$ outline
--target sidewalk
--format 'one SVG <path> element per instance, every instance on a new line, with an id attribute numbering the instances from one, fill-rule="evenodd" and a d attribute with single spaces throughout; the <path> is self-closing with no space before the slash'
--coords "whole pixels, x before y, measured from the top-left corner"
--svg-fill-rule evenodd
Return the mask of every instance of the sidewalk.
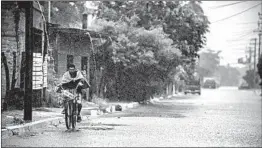
<path id="1" fill-rule="evenodd" d="M 64 120 L 64 116 L 65 115 L 61 114 L 62 108 L 46 108 L 42 107 L 40 108 L 34 108 L 32 114 L 32 122 L 26 123 L 23 121 L 23 117 L 24 111 L 22 110 L 14 110 L 10 111 L 2 112 L 2 117 L 1 124 L 2 128 L 1 130 L 2 138 L 7 138 L 14 135 L 21 135 L 27 132 L 33 131 L 34 129 L 39 128 L 43 128 L 49 124 L 53 125 L 57 125 L 63 122 Z M 122 107 L 122 111 L 131 108 L 137 107 L 139 104 L 136 102 L 127 103 L 123 102 L 111 102 L 106 105 L 107 106 L 100 107 L 97 105 L 93 103 L 89 102 L 82 102 L 83 105 L 81 113 L 82 115 L 82 119 L 85 120 L 99 117 L 99 115 L 100 115 L 117 112 L 116 111 L 115 109 L 118 104 Z"/>

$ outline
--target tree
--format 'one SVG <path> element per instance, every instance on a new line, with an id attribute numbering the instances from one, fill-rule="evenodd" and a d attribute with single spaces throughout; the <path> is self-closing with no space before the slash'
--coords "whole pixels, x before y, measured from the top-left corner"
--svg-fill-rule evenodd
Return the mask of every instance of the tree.
<path id="1" fill-rule="evenodd" d="M 248 84 L 251 88 L 254 88 L 255 87 L 254 80 L 254 69 L 246 71 L 246 75 L 244 76 L 243 77 L 243 78 Z M 256 76 L 255 82 L 259 81 L 258 80 Z"/>
<path id="2" fill-rule="evenodd" d="M 108 48 L 105 49 L 105 62 L 101 61 L 96 65 L 100 65 L 106 69 L 106 82 L 111 82 L 107 84 L 108 88 L 121 88 L 118 95 L 129 100 L 133 98 L 139 101 L 141 99 L 147 98 L 152 95 L 160 91 L 165 82 L 173 77 L 169 75 L 177 65 L 180 53 L 180 51 L 172 45 L 173 41 L 164 33 L 161 27 L 150 30 L 147 30 L 142 27 L 136 27 L 139 20 L 137 16 L 134 16 L 129 19 L 116 21 L 117 22 L 109 21 L 106 23 L 103 22 L 106 20 L 100 19 L 95 22 L 96 30 L 110 35 L 113 39 L 112 45 Z M 112 90 L 116 94 L 116 90 Z M 101 52 L 100 56 L 104 55 Z"/>
<path id="3" fill-rule="evenodd" d="M 239 84 L 240 77 L 240 73 L 236 68 L 228 66 L 219 66 L 218 69 L 218 73 L 220 77 L 220 85 L 227 86 L 238 86 Z"/>
<path id="4" fill-rule="evenodd" d="M 87 1 L 51 1 L 51 22 L 56 24 L 60 24 L 62 27 L 77 28 L 82 28 L 82 14 L 87 11 L 86 10 L 85 3 Z M 44 14 L 46 17 L 47 19 L 48 7 L 48 2 L 41 2 L 44 8 Z"/>
<path id="5" fill-rule="evenodd" d="M 208 25 L 209 23 L 201 7 L 197 2 L 189 3 L 185 5 L 178 1 L 120 1 L 104 1 L 99 4 L 98 17 L 99 18 L 109 25 L 105 27 L 102 22 L 98 26 L 104 26 L 103 32 L 107 32 L 109 35 L 117 38 L 112 45 L 113 60 L 122 64 L 127 71 L 135 75 L 137 79 L 141 76 L 139 80 L 145 84 L 144 81 L 151 82 L 154 80 L 150 79 L 141 79 L 150 76 L 145 73 L 154 71 L 157 77 L 162 79 L 161 87 L 163 87 L 165 83 L 171 82 L 173 80 L 176 73 L 175 67 L 185 62 L 176 53 L 172 54 L 172 49 L 178 52 L 178 51 L 182 52 L 182 55 L 190 59 L 191 64 L 189 63 L 190 66 L 186 68 L 187 72 L 194 68 L 195 68 L 195 62 L 193 58 L 197 56 L 197 53 L 205 43 L 205 34 L 208 30 Z M 159 38 L 159 36 L 150 33 L 154 33 L 160 34 L 156 31 L 162 30 L 161 33 L 164 34 L 165 38 L 170 40 L 170 44 L 166 50 L 160 52 L 156 52 L 161 48 L 155 45 L 161 43 L 156 40 L 155 37 Z M 140 37 L 135 34 L 140 34 L 143 33 Z M 160 85 L 159 79 L 156 84 Z M 138 71 L 142 69 L 147 72 Z M 139 37 L 139 41 L 135 40 Z"/>
<path id="6" fill-rule="evenodd" d="M 186 5 L 182 5 L 182 2 L 176 1 L 167 1 L 169 2 L 161 1 L 137 1 L 131 2 L 126 1 L 120 2 L 108 1 L 106 2 L 100 3 L 98 17 L 100 18 L 104 18 L 109 21 L 126 20 L 126 18 L 130 18 L 133 16 L 138 16 L 139 20 L 136 27 L 142 27 L 148 30 L 152 29 L 156 27 L 163 27 L 164 32 L 173 40 L 173 44 L 177 46 L 181 50 L 184 55 L 193 57 L 197 56 L 197 52 L 202 48 L 206 40 L 204 35 L 208 30 L 208 25 L 209 23 L 200 5 L 196 2 L 190 2 Z"/>
<path id="7" fill-rule="evenodd" d="M 210 49 L 205 52 L 200 53 L 200 59 L 198 71 L 201 77 L 207 77 L 214 76 L 217 71 L 218 71 L 218 67 L 220 63 L 220 56 L 219 58 L 220 51 L 216 52 L 212 50 L 211 51 Z"/>

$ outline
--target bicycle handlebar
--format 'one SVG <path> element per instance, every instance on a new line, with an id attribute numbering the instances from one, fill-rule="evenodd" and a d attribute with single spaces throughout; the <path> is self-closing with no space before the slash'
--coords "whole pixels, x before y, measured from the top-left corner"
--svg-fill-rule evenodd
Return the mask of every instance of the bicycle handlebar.
<path id="1" fill-rule="evenodd" d="M 76 90 L 80 87 L 84 85 L 82 82 L 82 79 L 79 79 L 75 81 L 71 81 L 67 83 L 61 83 L 58 85 L 57 86 L 58 88 L 56 92 L 60 93 L 62 89 L 63 90 L 70 89 L 75 89 Z"/>

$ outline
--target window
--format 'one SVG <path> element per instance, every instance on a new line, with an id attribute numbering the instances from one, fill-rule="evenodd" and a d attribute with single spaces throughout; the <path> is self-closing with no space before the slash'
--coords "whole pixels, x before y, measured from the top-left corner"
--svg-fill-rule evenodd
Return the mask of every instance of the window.
<path id="1" fill-rule="evenodd" d="M 33 28 L 33 42 L 32 40 L 33 44 L 33 52 L 36 53 L 42 53 L 42 31 L 36 28 Z"/>
<path id="2" fill-rule="evenodd" d="M 82 71 L 86 70 L 87 72 L 87 69 L 88 65 L 87 67 L 88 61 L 88 57 L 81 57 L 81 69 Z"/>
<path id="3" fill-rule="evenodd" d="M 74 59 L 73 55 L 67 55 L 67 66 L 69 64 L 73 64 L 74 63 Z"/>

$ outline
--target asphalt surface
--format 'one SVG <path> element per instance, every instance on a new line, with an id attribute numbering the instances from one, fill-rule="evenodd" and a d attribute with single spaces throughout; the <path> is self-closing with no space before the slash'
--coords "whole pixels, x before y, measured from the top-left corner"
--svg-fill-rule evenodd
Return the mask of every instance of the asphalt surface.
<path id="1" fill-rule="evenodd" d="M 261 131 L 262 125 L 261 120 L 261 97 L 252 91 L 244 90 L 239 91 L 235 88 L 223 88 L 216 89 L 202 89 L 202 96 L 196 95 L 189 95 L 156 101 L 150 104 L 141 106 L 137 108 L 118 113 L 105 115 L 96 119 L 87 120 L 77 125 L 78 129 L 75 131 L 67 131 L 64 124 L 50 126 L 28 134 L 23 136 L 15 136 L 8 139 L 2 139 L 2 147 L 14 147 L 18 146 L 29 147 L 33 146 L 40 147 L 46 146 L 51 147 L 79 147 L 83 146 L 87 147 L 100 146 L 126 146 L 130 147 L 135 146 L 160 147 L 173 146 L 208 146 L 223 147 L 221 146 L 232 147 L 262 147 L 262 136 Z"/>

